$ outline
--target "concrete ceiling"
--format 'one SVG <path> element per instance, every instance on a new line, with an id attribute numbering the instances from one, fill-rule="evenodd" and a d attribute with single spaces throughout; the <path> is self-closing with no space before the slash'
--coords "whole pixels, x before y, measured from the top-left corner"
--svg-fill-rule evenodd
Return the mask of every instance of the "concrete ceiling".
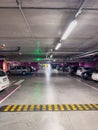
<path id="1" fill-rule="evenodd" d="M 60 40 L 61 37 L 63 33 L 66 29 L 68 25 L 73 19 L 80 6 L 83 1 L 84 0 L 22 0 L 22 8 L 25 16 L 28 22 L 29 26 L 26 23 L 20 11 L 16 2 L 16 0 L 0 0 L 0 45 L 4 44 L 7 46 L 6 47 L 0 50 L 0 55 L 10 56 L 10 55 L 15 58 L 15 56 L 19 57 L 19 52 L 1 52 L 4 50 L 13 50 L 17 49 L 18 45 L 20 47 L 20 51 L 25 57 L 29 55 L 31 56 L 39 57 L 39 55 L 36 55 L 36 50 L 40 51 L 43 58 L 48 54 L 52 54 L 48 52 L 52 49 L 54 49 L 57 44 Z M 91 50 L 98 49 L 98 0 L 86 0 L 86 2 L 84 6 L 83 7 L 83 11 L 81 15 L 79 15 L 78 19 L 77 17 L 78 23 L 76 27 L 70 35 L 65 41 L 63 41 L 62 47 L 55 53 L 53 52 L 55 58 L 61 57 L 65 58 L 72 57 L 72 55 L 76 55 Z"/>

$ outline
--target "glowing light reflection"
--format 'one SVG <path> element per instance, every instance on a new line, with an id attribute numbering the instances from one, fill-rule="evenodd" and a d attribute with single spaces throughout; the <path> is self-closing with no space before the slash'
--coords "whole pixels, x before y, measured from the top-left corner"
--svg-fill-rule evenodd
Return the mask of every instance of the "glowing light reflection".
<path id="1" fill-rule="evenodd" d="M 51 76 L 52 71 L 51 70 L 51 65 L 49 63 L 47 67 L 45 67 L 45 70 L 46 80 L 49 81 Z"/>

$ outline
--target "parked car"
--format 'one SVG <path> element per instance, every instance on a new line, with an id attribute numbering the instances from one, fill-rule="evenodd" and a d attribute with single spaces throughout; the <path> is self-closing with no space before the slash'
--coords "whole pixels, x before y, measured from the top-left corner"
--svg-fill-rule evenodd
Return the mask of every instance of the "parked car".
<path id="1" fill-rule="evenodd" d="M 51 64 L 51 68 L 54 69 L 58 68 L 57 67 L 57 64 Z"/>
<path id="2" fill-rule="evenodd" d="M 79 66 L 72 66 L 71 65 L 69 74 L 71 75 L 75 75 L 77 71 L 78 67 Z"/>
<path id="3" fill-rule="evenodd" d="M 10 82 L 9 81 L 8 77 L 5 72 L 4 73 L 1 69 L 0 72 L 0 91 L 4 90 L 5 88 L 9 87 Z"/>
<path id="4" fill-rule="evenodd" d="M 82 73 L 82 78 L 85 79 L 90 80 L 92 75 L 92 73 L 97 69 L 92 68 L 90 69 L 89 69 Z"/>
<path id="5" fill-rule="evenodd" d="M 59 65 L 59 67 L 58 65 L 56 69 L 59 71 L 68 72 L 69 71 L 69 67 L 66 65 L 61 66 L 63 65 Z"/>
<path id="6" fill-rule="evenodd" d="M 30 68 L 25 66 L 16 66 L 7 71 L 7 74 L 17 74 L 15 75 L 20 74 L 25 75 L 30 73 Z"/>
<path id="7" fill-rule="evenodd" d="M 82 74 L 88 70 L 92 69 L 91 68 L 79 67 L 76 72 L 76 75 L 82 77 Z"/>
<path id="8" fill-rule="evenodd" d="M 58 71 L 62 71 L 63 67 L 64 66 L 59 65 L 58 64 L 56 68 Z"/>
<path id="9" fill-rule="evenodd" d="M 93 81 L 98 81 L 98 69 L 96 69 L 92 74 L 91 79 L 95 80 Z"/>
<path id="10" fill-rule="evenodd" d="M 63 72 L 69 72 L 69 67 L 67 66 L 63 66 L 62 69 Z"/>
<path id="11" fill-rule="evenodd" d="M 28 67 L 30 68 L 30 73 L 34 73 L 36 70 L 36 68 L 32 66 Z"/>

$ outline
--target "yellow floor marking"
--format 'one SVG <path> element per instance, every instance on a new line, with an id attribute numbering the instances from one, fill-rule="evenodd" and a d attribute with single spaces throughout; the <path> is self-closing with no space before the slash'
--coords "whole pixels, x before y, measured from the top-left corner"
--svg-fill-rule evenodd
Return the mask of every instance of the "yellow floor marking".
<path id="1" fill-rule="evenodd" d="M 33 111 L 34 109 L 34 105 L 31 105 L 30 107 L 30 111 Z"/>
<path id="2" fill-rule="evenodd" d="M 46 111 L 46 105 L 42 105 L 42 111 Z"/>
<path id="3" fill-rule="evenodd" d="M 85 110 L 91 110 L 84 104 L 82 105 Z"/>
<path id="4" fill-rule="evenodd" d="M 92 104 L 94 105 L 96 109 L 98 109 L 98 105 L 96 104 Z"/>
<path id="5" fill-rule="evenodd" d="M 52 111 L 52 105 L 48 105 L 48 110 L 51 111 Z"/>
<path id="6" fill-rule="evenodd" d="M 70 106 L 67 104 L 65 104 L 67 110 L 71 110 Z"/>
<path id="7" fill-rule="evenodd" d="M 23 109 L 23 111 L 28 111 L 29 105 L 25 105 Z"/>
<path id="8" fill-rule="evenodd" d="M 17 107 L 17 112 L 21 111 L 21 110 L 23 107 L 23 105 L 19 105 L 18 109 Z"/>
<path id="9" fill-rule="evenodd" d="M 71 104 L 72 110 L 77 110 L 76 106 L 73 104 Z"/>
<path id="10" fill-rule="evenodd" d="M 15 110 L 17 106 L 18 105 L 14 105 L 11 109 L 10 111 L 12 112 L 15 111 Z"/>
<path id="11" fill-rule="evenodd" d="M 65 110 L 63 105 L 60 105 L 60 110 L 64 111 Z"/>
<path id="12" fill-rule="evenodd" d="M 93 108 L 95 107 L 91 104 L 86 104 L 93 110 L 97 109 L 95 108 Z"/>
<path id="13" fill-rule="evenodd" d="M 40 110 L 40 105 L 36 105 L 36 110 Z"/>
<path id="14" fill-rule="evenodd" d="M 83 110 L 83 109 L 80 104 L 77 104 L 77 106 L 79 110 Z"/>
<path id="15" fill-rule="evenodd" d="M 41 104 L 33 105 L 35 104 L 30 105 L 26 104 L 27 105 L 18 105 L 14 104 L 16 105 L 9 105 L 3 106 L 0 108 L 0 112 L 15 112 L 30 111 L 78 111 L 79 110 L 83 111 L 87 110 L 85 111 L 94 110 L 98 110 L 98 104 L 63 104 L 65 105 L 61 104 L 56 104 L 50 105 L 52 104 L 47 105 L 49 104 L 45 105 L 39 105 Z"/>
<path id="16" fill-rule="evenodd" d="M 8 105 L 4 110 L 4 112 L 6 112 L 10 109 L 12 105 Z"/>
<path id="17" fill-rule="evenodd" d="M 56 111 L 60 110 L 58 108 L 58 105 L 54 105 L 54 110 Z"/>

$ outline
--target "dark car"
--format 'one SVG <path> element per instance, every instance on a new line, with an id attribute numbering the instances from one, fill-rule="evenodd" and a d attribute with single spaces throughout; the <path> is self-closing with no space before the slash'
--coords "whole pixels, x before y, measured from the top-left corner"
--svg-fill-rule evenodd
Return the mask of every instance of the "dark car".
<path id="1" fill-rule="evenodd" d="M 90 80 L 92 75 L 92 73 L 96 71 L 96 69 L 92 68 L 91 68 L 86 71 L 82 73 L 82 78 L 85 79 Z"/>
<path id="2" fill-rule="evenodd" d="M 58 71 L 68 72 L 69 69 L 67 65 L 63 65 L 62 67 L 62 65 L 58 65 L 57 68 Z"/>
<path id="3" fill-rule="evenodd" d="M 32 73 L 36 72 L 36 68 L 32 66 L 30 66 L 29 69 L 30 69 L 30 73 Z"/>
<path id="4" fill-rule="evenodd" d="M 59 65 L 58 64 L 56 68 L 58 71 L 62 71 L 63 66 Z"/>
<path id="5" fill-rule="evenodd" d="M 51 64 L 51 68 L 54 69 L 56 69 L 58 65 L 59 64 Z"/>
<path id="6" fill-rule="evenodd" d="M 29 68 L 25 66 L 16 66 L 7 71 L 7 74 L 13 74 L 17 75 L 20 74 L 25 75 L 30 73 L 30 68 Z"/>
<path id="7" fill-rule="evenodd" d="M 75 75 L 77 71 L 78 67 L 79 66 L 72 66 L 71 65 L 69 74 L 71 75 Z"/>
<path id="8" fill-rule="evenodd" d="M 67 66 L 63 66 L 62 69 L 63 72 L 69 72 L 69 67 Z"/>

